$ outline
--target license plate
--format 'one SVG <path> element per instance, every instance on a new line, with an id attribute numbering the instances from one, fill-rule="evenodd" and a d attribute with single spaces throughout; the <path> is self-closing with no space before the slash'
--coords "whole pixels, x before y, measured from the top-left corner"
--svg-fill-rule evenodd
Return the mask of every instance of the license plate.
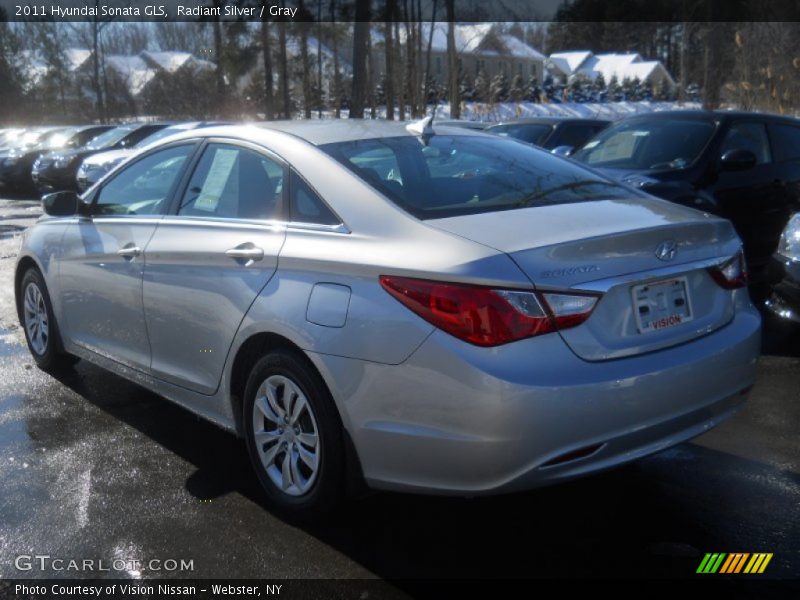
<path id="1" fill-rule="evenodd" d="M 670 328 L 692 320 L 693 318 L 687 280 L 685 277 L 681 277 L 634 286 L 632 290 L 633 308 L 639 333 L 645 333 Z"/>

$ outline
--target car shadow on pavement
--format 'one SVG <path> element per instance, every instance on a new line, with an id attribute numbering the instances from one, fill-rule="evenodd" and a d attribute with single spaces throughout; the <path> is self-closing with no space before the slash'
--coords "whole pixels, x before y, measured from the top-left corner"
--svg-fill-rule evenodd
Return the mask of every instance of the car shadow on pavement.
<path id="1" fill-rule="evenodd" d="M 800 533 L 797 521 L 785 518 L 795 513 L 800 487 L 799 475 L 764 463 L 688 443 L 623 468 L 559 486 L 505 496 L 470 499 L 379 493 L 351 501 L 324 522 L 298 527 L 405 591 L 419 593 L 422 578 L 692 577 L 705 552 L 721 551 L 776 552 L 770 574 L 788 576 L 800 561 Z M 185 482 L 186 491 L 202 501 L 237 493 L 269 511 L 241 440 L 156 395 L 93 366 L 82 363 L 75 369 L 57 374 L 58 380 L 101 410 L 128 425 L 196 468 Z"/>

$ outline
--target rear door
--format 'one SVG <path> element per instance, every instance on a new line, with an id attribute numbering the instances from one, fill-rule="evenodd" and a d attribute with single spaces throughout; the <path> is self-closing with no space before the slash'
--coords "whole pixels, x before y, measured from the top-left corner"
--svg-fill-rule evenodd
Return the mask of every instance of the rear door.
<path id="1" fill-rule="evenodd" d="M 217 388 L 230 345 L 247 310 L 275 272 L 279 253 L 285 239 L 284 212 L 284 177 L 287 166 L 262 148 L 228 140 L 211 140 L 203 149 L 169 216 L 163 220 L 147 246 L 143 292 L 144 308 L 152 352 L 152 373 L 161 379 L 206 394 L 212 394 Z"/>
<path id="2" fill-rule="evenodd" d="M 743 149 L 752 151 L 758 161 L 753 168 L 742 171 L 719 171 L 717 180 L 713 187 L 715 198 L 719 204 L 718 214 L 731 220 L 742 239 L 750 267 L 757 276 L 775 250 L 782 227 L 779 223 L 785 211 L 787 191 L 781 176 L 781 170 L 773 159 L 766 123 L 754 120 L 741 120 L 732 122 L 724 137 L 719 152 L 719 157 L 731 150 Z"/>

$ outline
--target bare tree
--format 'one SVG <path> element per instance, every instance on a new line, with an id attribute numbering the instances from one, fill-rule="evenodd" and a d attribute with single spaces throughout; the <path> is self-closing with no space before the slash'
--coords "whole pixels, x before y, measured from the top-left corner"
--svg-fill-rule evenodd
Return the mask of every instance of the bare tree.
<path id="1" fill-rule="evenodd" d="M 298 7 L 302 19 L 299 24 L 300 42 L 300 48 L 302 71 L 302 91 L 303 97 L 304 117 L 308 120 L 311 116 L 311 106 L 312 102 L 310 68 L 308 45 L 308 24 L 306 20 L 308 17 L 303 0 L 299 0 Z"/>
<path id="2" fill-rule="evenodd" d="M 274 117 L 273 76 L 273 71 L 271 47 L 270 24 L 269 19 L 262 19 L 260 25 L 260 30 L 262 57 L 264 68 L 264 110 L 266 119 L 271 121 Z M 262 0 L 262 4 L 266 5 L 266 0 Z"/>
<path id="3" fill-rule="evenodd" d="M 342 89 L 339 59 L 339 48 L 338 43 L 339 33 L 336 21 L 336 0 L 330 0 L 330 7 L 331 29 L 332 38 L 333 66 L 333 92 L 334 114 L 337 119 L 341 117 L 341 95 Z"/>
<path id="4" fill-rule="evenodd" d="M 394 105 L 395 101 L 394 86 L 395 73 L 394 72 L 393 23 L 394 17 L 396 10 L 396 0 L 387 0 L 385 4 L 384 27 L 384 50 L 385 72 L 385 84 L 386 118 L 389 120 L 394 120 Z"/>
<path id="5" fill-rule="evenodd" d="M 450 115 L 452 119 L 460 119 L 459 74 L 459 63 L 455 41 L 455 0 L 446 0 L 446 17 L 448 22 L 447 45 L 449 84 L 449 89 Z"/>
<path id="6" fill-rule="evenodd" d="M 427 103 L 430 92 L 431 72 L 432 46 L 434 31 L 436 23 L 437 0 L 433 0 L 431 19 L 429 26 L 425 64 L 424 78 L 423 79 L 424 83 L 423 104 Z"/>
<path id="7" fill-rule="evenodd" d="M 280 86 L 282 97 L 282 110 L 284 118 L 291 118 L 291 103 L 288 71 L 287 38 L 286 32 L 287 26 L 286 20 L 282 19 L 278 21 L 279 35 L 279 60 L 281 72 L 280 81 Z"/>
<path id="8" fill-rule="evenodd" d="M 367 55 L 369 51 L 370 0 L 355 0 L 355 16 L 352 65 L 353 69 L 353 78 L 349 117 L 361 119 L 365 108 L 366 88 L 368 76 L 367 71 Z"/>

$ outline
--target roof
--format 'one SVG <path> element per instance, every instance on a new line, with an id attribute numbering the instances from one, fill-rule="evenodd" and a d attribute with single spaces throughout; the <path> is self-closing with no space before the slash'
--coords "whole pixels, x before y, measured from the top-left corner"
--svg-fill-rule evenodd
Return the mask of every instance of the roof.
<path id="1" fill-rule="evenodd" d="M 64 52 L 66 66 L 68 70 L 73 71 L 77 69 L 91 57 L 92 53 L 89 49 L 79 48 L 71 47 L 73 48 L 67 48 Z"/>
<path id="2" fill-rule="evenodd" d="M 550 55 L 549 59 L 559 70 L 568 75 L 570 75 L 576 70 L 592 55 L 591 51 L 585 50 L 583 51 L 575 51 L 554 53 Z"/>
<path id="3" fill-rule="evenodd" d="M 402 137 L 415 135 L 407 130 L 407 126 L 414 122 L 401 122 L 380 120 L 344 119 L 335 119 L 319 121 L 307 121 L 301 120 L 264 122 L 248 125 L 244 127 L 256 127 L 260 129 L 274 129 L 295 136 L 315 145 L 387 137 Z M 479 131 L 458 127 L 439 126 L 434 122 L 434 131 L 439 131 L 448 135 L 485 135 Z M 210 128 L 206 130 L 209 134 L 223 133 L 234 129 L 233 133 L 241 134 L 240 126 L 227 126 L 219 128 Z"/>
<path id="4" fill-rule="evenodd" d="M 144 61 L 171 73 L 178 70 L 194 57 L 189 52 L 168 51 L 152 52 L 153 51 L 142 51 L 139 55 Z"/>
<path id="5" fill-rule="evenodd" d="M 509 34 L 503 33 L 496 29 L 493 23 L 474 23 L 472 24 L 456 24 L 454 28 L 455 45 L 458 53 L 463 54 L 473 54 L 479 56 L 492 56 L 544 61 L 546 57 L 528 44 Z M 431 39 L 431 47 L 432 51 L 443 53 L 447 51 L 447 39 L 448 27 L 447 23 L 438 22 L 433 25 L 433 35 Z M 422 23 L 422 34 L 423 46 L 426 48 L 431 31 L 431 23 Z M 383 38 L 381 30 L 375 30 L 372 35 L 381 42 Z M 406 32 L 401 27 L 400 32 L 401 43 L 405 40 Z"/>
<path id="6" fill-rule="evenodd" d="M 128 88 L 133 95 L 138 95 L 155 75 L 157 72 L 144 61 L 141 56 L 136 55 L 132 56 L 126 55 L 105 55 L 105 62 L 106 66 L 111 68 L 115 71 L 126 81 Z"/>

